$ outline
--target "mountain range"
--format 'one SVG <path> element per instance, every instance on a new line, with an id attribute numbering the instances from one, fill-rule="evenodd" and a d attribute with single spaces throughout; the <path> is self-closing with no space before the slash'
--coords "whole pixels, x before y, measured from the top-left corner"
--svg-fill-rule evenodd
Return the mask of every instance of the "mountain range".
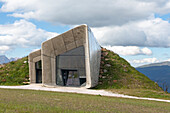
<path id="1" fill-rule="evenodd" d="M 167 90 L 170 94 L 170 62 L 168 61 L 165 62 L 155 63 L 154 63 L 146 65 L 141 66 L 136 68 L 138 71 L 144 74 L 152 80 L 158 83 L 159 86 L 163 88 L 162 89 L 166 91 Z"/>
<path id="2" fill-rule="evenodd" d="M 0 55 L 0 64 L 4 64 L 12 61 L 16 61 L 18 59 L 20 58 L 15 57 L 17 58 L 10 58 L 10 59 L 5 56 L 6 55 Z"/>

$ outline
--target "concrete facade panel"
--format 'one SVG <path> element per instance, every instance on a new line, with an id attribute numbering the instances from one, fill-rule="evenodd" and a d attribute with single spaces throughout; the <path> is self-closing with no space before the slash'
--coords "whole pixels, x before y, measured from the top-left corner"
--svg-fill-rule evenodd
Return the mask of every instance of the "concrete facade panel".
<path id="1" fill-rule="evenodd" d="M 76 44 L 77 43 L 73 42 L 66 45 L 67 52 L 68 51 L 72 49 L 76 48 Z"/>
<path id="2" fill-rule="evenodd" d="M 42 44 L 42 54 L 47 56 L 51 56 L 51 52 L 54 51 L 54 48 L 51 40 L 48 40 L 43 43 Z"/>
<path id="3" fill-rule="evenodd" d="M 80 39 L 75 41 L 77 47 L 81 46 L 85 44 L 85 39 L 81 38 L 83 39 Z"/>
<path id="4" fill-rule="evenodd" d="M 72 30 L 70 30 L 66 32 L 62 34 L 62 35 L 65 45 L 67 45 L 73 42 L 74 42 L 74 38 L 73 35 Z"/>
<path id="5" fill-rule="evenodd" d="M 28 58 L 29 60 L 29 71 L 30 83 L 36 83 L 36 74 L 35 63 L 41 60 L 41 50 L 36 50 L 38 51 L 35 51 L 29 54 Z"/>
<path id="6" fill-rule="evenodd" d="M 41 59 L 42 57 L 42 75 L 43 73 L 42 80 L 43 84 L 50 85 L 52 84 L 52 74 L 51 67 L 52 69 L 51 64 L 51 57 L 46 56 L 42 55 Z"/>
<path id="7" fill-rule="evenodd" d="M 60 35 L 56 37 L 51 39 L 55 52 L 55 55 L 61 54 L 67 51 L 66 50 L 66 49 L 63 38 L 62 39 L 62 35 Z"/>
<path id="8" fill-rule="evenodd" d="M 38 56 L 41 56 L 41 50 L 40 49 L 36 51 L 35 51 L 31 53 L 30 53 L 28 57 L 29 61 L 33 62 L 33 59 Z"/>
<path id="9" fill-rule="evenodd" d="M 73 33 L 75 40 L 75 41 L 79 40 L 87 38 L 86 37 L 85 33 L 86 35 L 86 26 L 84 25 L 81 26 L 77 27 L 74 29 L 73 28 Z"/>

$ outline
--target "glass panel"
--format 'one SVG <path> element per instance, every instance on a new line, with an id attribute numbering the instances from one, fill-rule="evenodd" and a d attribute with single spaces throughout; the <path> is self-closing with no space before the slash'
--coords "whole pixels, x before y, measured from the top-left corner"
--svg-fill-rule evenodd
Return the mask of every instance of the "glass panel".
<path id="1" fill-rule="evenodd" d="M 42 71 L 41 60 L 35 63 L 36 77 L 36 83 L 42 83 Z"/>
<path id="2" fill-rule="evenodd" d="M 83 77 L 87 76 L 85 74 L 85 55 L 84 46 L 80 46 L 80 47 L 73 49 L 57 56 L 56 57 L 56 79 L 57 83 L 56 83 L 57 85 L 66 86 L 80 86 L 80 83 L 79 76 L 85 76 Z M 64 77 L 64 74 L 66 71 L 67 73 L 66 77 Z"/>

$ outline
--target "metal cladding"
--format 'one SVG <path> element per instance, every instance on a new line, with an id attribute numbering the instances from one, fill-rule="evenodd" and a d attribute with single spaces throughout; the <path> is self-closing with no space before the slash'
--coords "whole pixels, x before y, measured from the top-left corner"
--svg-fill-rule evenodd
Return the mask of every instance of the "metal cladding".
<path id="1" fill-rule="evenodd" d="M 42 43 L 41 48 L 42 49 L 35 52 L 30 53 L 29 58 L 29 68 L 30 82 L 32 83 L 36 83 L 36 74 L 37 74 L 36 70 L 35 63 L 41 60 L 42 70 L 42 84 L 45 85 L 61 85 L 66 83 L 62 82 L 64 83 L 61 82 L 66 79 L 62 77 L 63 72 L 71 73 L 75 73 L 81 80 L 81 78 L 85 78 L 86 79 L 85 86 L 87 88 L 91 88 L 97 85 L 98 84 L 98 80 L 100 65 L 101 50 L 100 46 L 97 41 L 94 37 L 93 34 L 90 29 L 87 25 L 81 25 L 64 33 L 53 38 Z M 71 80 L 71 79 L 75 80 L 78 79 L 74 77 L 69 79 L 67 74 L 67 80 Z M 71 70 L 73 71 L 68 71 L 66 70 Z M 76 82 L 77 84 L 80 82 Z M 79 81 L 82 82 L 82 80 Z"/>

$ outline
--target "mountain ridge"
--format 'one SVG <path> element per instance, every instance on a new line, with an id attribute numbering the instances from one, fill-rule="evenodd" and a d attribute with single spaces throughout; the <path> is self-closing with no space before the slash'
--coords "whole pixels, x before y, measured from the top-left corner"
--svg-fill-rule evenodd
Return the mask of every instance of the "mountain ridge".
<path id="1" fill-rule="evenodd" d="M 15 61 L 19 59 L 18 57 L 13 58 L 9 58 L 4 55 L 0 55 L 0 64 L 5 64 L 10 62 Z"/>
<path id="2" fill-rule="evenodd" d="M 137 67 L 136 69 L 140 72 L 144 74 L 152 80 L 158 83 L 159 86 L 163 88 L 162 89 L 165 91 L 168 91 L 170 94 L 170 62 L 168 61 L 164 62 L 154 63 L 142 66 Z"/>
<path id="3" fill-rule="evenodd" d="M 170 61 L 165 61 L 163 62 L 153 63 L 149 64 L 136 67 L 136 68 L 140 68 L 153 66 L 164 66 L 165 65 L 170 66 Z"/>

